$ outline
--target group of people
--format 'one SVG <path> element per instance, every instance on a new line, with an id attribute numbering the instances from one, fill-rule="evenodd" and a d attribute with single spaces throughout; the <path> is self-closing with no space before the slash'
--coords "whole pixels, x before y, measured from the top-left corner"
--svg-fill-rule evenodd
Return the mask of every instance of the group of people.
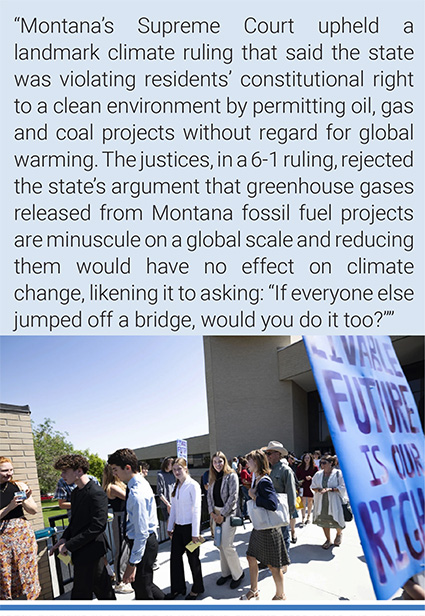
<path id="1" fill-rule="evenodd" d="M 185 458 L 165 458 L 158 474 L 157 493 L 171 543 L 170 568 L 170 591 L 167 595 L 153 583 L 153 571 L 158 549 L 157 534 L 158 521 L 155 496 L 133 451 L 121 448 L 109 456 L 104 472 L 102 486 L 89 473 L 88 459 L 79 454 L 65 454 L 56 461 L 55 468 L 61 472 L 57 493 L 70 518 L 61 539 L 51 548 L 50 553 L 71 554 L 74 567 L 74 580 L 71 599 L 91 599 L 94 593 L 98 599 L 116 599 L 115 591 L 131 588 L 137 599 L 197 599 L 204 591 L 200 554 L 201 492 L 199 483 L 191 478 Z M 216 581 L 219 586 L 229 583 L 234 590 L 242 585 L 245 575 L 233 542 L 236 530 L 235 520 L 238 512 L 240 477 L 245 495 L 259 507 L 273 512 L 278 506 L 277 493 L 286 493 L 291 520 L 296 518 L 296 478 L 287 461 L 287 452 L 281 443 L 272 440 L 267 447 L 252 451 L 238 463 L 237 469 L 232 468 L 223 452 L 218 451 L 211 457 L 206 498 L 211 526 L 220 555 L 221 574 Z M 2 558 L 2 596 L 36 598 L 40 591 L 37 574 L 36 559 L 37 545 L 24 513 L 36 513 L 36 506 L 28 487 L 12 481 L 13 468 L 10 459 L 0 458 L 2 503 L 1 516 L 1 541 L 10 545 L 21 544 L 22 558 Z M 246 554 L 249 566 L 250 590 L 240 598 L 247 600 L 258 598 L 258 566 L 270 568 L 276 588 L 273 600 L 285 600 L 283 576 L 289 563 L 289 525 L 262 530 L 252 529 Z M 322 459 L 324 479 L 320 482 L 308 465 L 311 455 L 302 457 L 309 474 L 298 472 L 300 483 L 311 484 L 321 499 L 316 518 L 323 525 L 327 540 L 331 517 L 337 508 L 331 492 L 344 490 L 341 472 L 334 477 L 326 471 L 327 460 Z M 115 590 L 107 570 L 106 554 L 109 548 L 105 533 L 109 506 L 113 512 L 112 528 L 115 547 Z M 194 583 L 187 593 L 183 560 L 183 554 L 187 556 Z M 19 560 L 19 571 L 12 570 Z M 341 516 L 336 515 L 337 523 L 341 525 Z M 336 532 L 340 538 L 340 525 Z"/>
<path id="2" fill-rule="evenodd" d="M 283 588 L 283 575 L 289 563 L 290 544 L 297 542 L 295 527 L 299 509 L 302 511 L 302 525 L 309 523 L 313 511 L 313 523 L 323 528 L 326 540 L 322 547 L 327 550 L 331 546 L 330 529 L 336 528 L 335 546 L 341 545 L 342 531 L 345 526 L 343 511 L 343 504 L 347 499 L 345 485 L 336 457 L 329 454 L 322 456 L 318 450 L 313 455 L 306 451 L 299 460 L 278 441 L 270 441 L 266 446 L 241 458 L 233 458 L 232 462 L 233 470 L 239 474 L 242 485 L 243 502 L 241 508 L 245 512 L 247 499 L 255 499 L 255 505 L 273 510 L 277 509 L 276 497 L 280 494 L 286 494 L 290 524 L 266 530 L 252 530 L 247 553 L 251 582 L 250 589 L 243 599 L 258 599 L 258 568 L 266 565 L 271 570 L 276 588 L 276 593 L 272 600 L 286 599 Z M 250 482 L 252 487 L 247 487 Z"/>
<path id="3" fill-rule="evenodd" d="M 88 475 L 89 465 L 87 459 L 79 454 L 62 455 L 55 463 L 55 468 L 61 472 L 61 480 L 72 489 L 69 496 L 71 518 L 60 540 L 51 547 L 50 555 L 57 551 L 64 556 L 71 554 L 75 572 L 71 599 L 90 600 L 94 595 L 99 599 L 114 600 L 120 587 L 130 585 L 137 600 L 196 599 L 205 592 L 200 555 L 201 487 L 191 476 L 184 458 L 166 458 L 158 474 L 157 493 L 171 542 L 170 567 L 170 590 L 166 595 L 153 581 L 153 572 L 158 550 L 157 532 L 158 524 L 156 498 L 133 451 L 129 449 L 119 449 L 109 456 L 102 487 Z M 236 528 L 242 522 L 238 511 L 240 478 L 250 501 L 250 510 L 279 513 L 284 494 L 290 521 L 297 518 L 297 489 L 305 502 L 303 522 L 308 523 L 312 514 L 314 523 L 323 528 L 326 540 L 322 547 L 327 550 L 331 545 L 331 528 L 337 530 L 333 545 L 340 546 L 345 525 L 342 507 L 346 495 L 344 481 L 335 456 L 320 456 L 318 469 L 313 455 L 307 453 L 290 464 L 287 451 L 279 441 L 270 441 L 267 446 L 250 452 L 234 467 L 234 460 L 230 465 L 223 452 L 219 451 L 212 456 L 208 477 L 207 504 L 214 540 L 220 556 L 220 576 L 215 580 L 218 586 L 228 583 L 233 590 L 242 586 L 245 575 L 234 544 Z M 1 457 L 0 462 L 0 599 L 22 598 L 36 599 L 40 592 L 37 570 L 37 544 L 24 513 L 35 514 L 37 509 L 30 488 L 24 484 L 13 481 L 13 467 L 10 459 Z M 260 567 L 270 569 L 275 586 L 274 600 L 285 600 L 284 575 L 290 563 L 289 550 L 293 526 L 278 524 L 253 526 L 246 552 L 249 567 L 250 587 L 240 598 L 245 601 L 259 599 L 258 579 Z M 105 533 L 108 515 L 108 505 L 112 507 L 114 517 L 112 526 L 115 546 L 115 591 L 107 568 L 106 554 L 109 548 Z M 185 578 L 183 557 L 187 556 L 193 579 L 192 587 L 188 590 Z"/>
<path id="4" fill-rule="evenodd" d="M 201 491 L 199 483 L 192 478 L 184 458 L 165 458 L 158 474 L 157 495 L 161 504 L 161 515 L 167 522 L 167 529 L 171 542 L 170 565 L 170 591 L 166 594 L 156 586 L 153 580 L 153 569 L 158 547 L 155 531 L 157 524 L 155 496 L 149 484 L 139 472 L 138 460 L 131 450 L 122 448 L 109 456 L 108 465 L 115 479 L 110 485 L 116 485 L 116 481 L 122 482 L 121 490 L 116 497 L 125 500 L 124 540 L 129 551 L 124 559 L 126 565 L 121 578 L 123 584 L 131 584 L 137 599 L 177 599 L 196 600 L 204 591 L 204 586 L 199 548 L 202 542 L 200 533 L 201 513 Z M 231 589 L 235 589 L 242 585 L 245 576 L 240 560 L 233 543 L 236 530 L 235 520 L 238 506 L 239 488 L 238 474 L 231 468 L 224 453 L 219 451 L 212 455 L 208 481 L 207 505 L 215 542 L 219 550 L 221 575 L 216 580 L 217 585 L 225 585 L 229 580 Z M 281 528 L 252 531 L 247 551 L 251 584 L 251 589 L 241 597 L 244 601 L 258 597 L 258 560 L 270 569 L 277 588 L 273 600 L 284 600 L 283 574 L 290 561 Z M 270 510 L 276 510 L 278 502 L 273 482 L 270 477 L 268 457 L 272 452 L 256 450 L 246 456 L 248 470 L 252 479 L 248 494 L 257 506 Z M 183 558 L 186 553 L 192 575 L 193 583 L 189 591 L 185 579 Z M 121 556 L 116 561 L 116 571 L 121 570 L 123 549 L 119 549 Z M 112 488 L 104 485 L 112 497 Z M 123 487 L 127 483 L 125 498 Z"/>
<path id="5" fill-rule="evenodd" d="M 338 458 L 328 452 L 322 455 L 319 449 L 312 454 L 305 451 L 299 460 L 293 452 L 288 452 L 282 444 L 276 441 L 271 441 L 268 446 L 261 449 L 266 453 L 271 469 L 271 475 L 275 487 L 278 493 L 283 493 L 287 494 L 290 517 L 290 524 L 283 531 L 286 546 L 289 553 L 290 543 L 297 543 L 296 528 L 296 522 L 301 514 L 301 521 L 299 525 L 303 526 L 311 522 L 323 528 L 326 540 L 322 546 L 325 550 L 330 548 L 332 544 L 330 540 L 330 528 L 336 528 L 336 536 L 333 545 L 340 546 L 342 541 L 342 531 L 345 526 L 342 505 L 348 500 L 342 473 L 338 466 Z M 242 510 L 246 512 L 246 501 L 249 497 L 247 489 L 243 487 L 247 481 L 251 481 L 250 476 L 246 477 L 245 458 L 233 458 L 233 464 L 239 474 L 242 485 Z"/>
<path id="6" fill-rule="evenodd" d="M 338 464 L 338 458 L 328 453 L 323 454 L 317 449 L 313 455 L 306 451 L 298 461 L 293 454 L 288 454 L 288 462 L 296 476 L 297 486 L 303 505 L 302 509 L 303 515 L 301 524 L 308 524 L 313 510 L 313 523 L 323 528 L 326 540 L 321 548 L 328 549 L 332 546 L 330 534 L 330 528 L 337 529 L 333 545 L 340 546 L 342 541 L 342 531 L 345 526 L 343 511 L 343 504 L 348 501 L 343 476 Z"/>

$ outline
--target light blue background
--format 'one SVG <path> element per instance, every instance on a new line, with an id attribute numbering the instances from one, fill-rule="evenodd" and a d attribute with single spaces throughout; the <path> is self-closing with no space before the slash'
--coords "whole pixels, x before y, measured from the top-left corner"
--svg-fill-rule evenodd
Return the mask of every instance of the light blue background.
<path id="1" fill-rule="evenodd" d="M 346 330 L 340 318 L 337 332 L 420 334 L 424 333 L 423 168 L 423 6 L 422 2 L 314 3 L 265 3 L 219 2 L 210 5 L 191 2 L 123 3 L 99 2 L 7 2 L 2 3 L 3 140 L 2 157 L 3 193 L 1 251 L 3 296 L 0 334 L 12 333 L 14 310 L 26 313 L 74 314 L 82 309 L 85 317 L 113 309 L 112 328 L 56 328 L 55 334 L 168 334 L 170 329 L 117 328 L 117 316 L 123 313 L 165 311 L 191 315 L 196 328 L 179 330 L 179 334 L 267 334 L 300 333 L 299 317 L 309 311 L 322 317 L 321 329 L 307 328 L 306 333 L 329 331 L 328 312 L 373 315 L 375 327 Z M 22 176 L 32 181 L 56 179 L 149 180 L 191 180 L 218 176 L 218 170 L 152 170 L 146 174 L 129 169 L 105 169 L 98 154 L 98 169 L 86 173 L 77 169 L 16 169 L 13 162 L 14 153 L 73 152 L 86 153 L 102 149 L 99 140 L 101 126 L 130 126 L 135 123 L 139 126 L 174 126 L 178 137 L 173 141 L 117 144 L 116 149 L 124 153 L 180 151 L 186 153 L 222 152 L 251 154 L 258 150 L 265 152 L 296 153 L 304 149 L 314 153 L 376 153 L 389 151 L 403 155 L 415 149 L 414 169 L 369 169 L 361 173 L 339 169 L 329 173 L 314 169 L 274 169 L 266 164 L 259 169 L 222 169 L 221 181 L 240 179 L 242 188 L 248 180 L 285 181 L 292 179 L 350 181 L 415 181 L 415 191 L 412 195 L 360 197 L 357 190 L 352 196 L 275 195 L 250 199 L 245 195 L 143 196 L 138 199 L 120 195 L 62 196 L 47 195 L 15 197 L 12 180 Z M 69 115 L 48 116 L 50 136 L 58 126 L 81 127 L 94 122 L 95 142 L 17 142 L 12 138 L 15 125 L 41 126 L 47 119 L 42 115 L 15 116 L 12 101 L 16 98 L 53 102 L 67 95 L 77 100 L 98 99 L 104 105 L 108 100 L 167 99 L 202 100 L 212 98 L 291 100 L 304 96 L 351 102 L 372 94 L 377 109 L 383 100 L 413 100 L 416 113 L 389 118 L 349 115 L 340 119 L 330 114 L 325 116 L 269 115 L 255 119 L 219 116 Z M 122 232 L 128 228 L 134 233 L 210 233 L 215 229 L 227 235 L 241 228 L 240 208 L 246 203 L 260 207 L 277 207 L 290 201 L 293 215 L 291 222 L 245 223 L 242 233 L 315 233 L 321 235 L 327 232 L 354 235 L 360 232 L 416 233 L 414 251 L 387 249 L 376 250 L 352 248 L 337 252 L 327 249 L 201 249 L 193 253 L 172 248 L 156 249 L 58 251 L 43 249 L 13 250 L 12 239 L 16 233 L 74 232 L 87 233 Z M 114 287 L 190 286 L 198 290 L 205 286 L 234 285 L 263 288 L 263 299 L 257 307 L 245 302 L 204 303 L 199 301 L 165 304 L 101 302 L 63 306 L 56 302 L 14 302 L 13 289 L 27 282 L 34 287 L 80 287 L 86 295 L 90 281 Z M 123 42 L 133 46 L 174 46 L 178 55 L 182 47 L 206 42 L 213 46 L 234 47 L 234 62 L 113 62 L 13 62 L 13 43 L 29 47 L 33 45 L 87 46 L 91 41 L 105 49 Z M 142 88 L 140 76 L 135 93 L 118 88 L 78 88 L 69 93 L 61 86 L 33 89 L 15 87 L 13 73 L 49 73 L 57 85 L 59 73 L 87 71 L 99 72 L 152 73 L 182 72 L 187 69 L 192 73 L 231 72 L 232 87 L 219 89 L 197 88 Z M 388 92 L 379 88 L 347 91 L 286 88 L 237 89 L 236 84 L 239 73 L 277 73 L 295 69 L 306 73 L 319 71 L 356 73 L 363 68 L 368 75 L 381 71 L 415 72 L 415 87 Z M 254 135 L 260 126 L 311 126 L 317 121 L 323 129 L 329 122 L 352 129 L 349 142 L 303 141 L 280 146 L 274 143 L 185 142 L 180 136 L 181 125 L 198 127 L 200 123 L 240 127 L 249 124 Z M 277 301 L 268 286 L 288 283 L 289 288 L 341 287 L 380 288 L 389 285 L 414 288 L 414 302 L 338 302 L 332 307 L 329 303 Z M 237 49 L 250 42 L 261 47 L 276 45 L 280 48 L 322 44 L 325 52 L 339 42 L 362 49 L 362 60 L 336 63 L 264 61 L 241 63 Z M 112 19 L 116 25 L 113 35 L 21 35 L 14 19 L 17 15 L 42 19 Z M 152 203 L 179 206 L 234 207 L 234 221 L 218 223 L 153 223 L 148 219 Z M 144 14 L 153 20 L 216 19 L 222 23 L 220 36 L 146 35 L 137 34 L 137 19 Z M 92 203 L 91 223 L 13 223 L 13 207 L 31 206 L 34 201 L 40 207 L 82 207 Z M 414 223 L 380 223 L 372 227 L 362 222 L 339 227 L 337 215 L 341 207 L 364 207 L 373 203 L 378 207 L 413 207 Z M 348 276 L 345 264 L 360 257 L 383 261 L 396 260 L 415 261 L 415 274 L 407 276 Z M 336 36 L 332 38 L 317 33 L 317 21 L 342 17 L 353 20 L 380 17 L 380 34 Z M 360 127 L 369 125 L 373 121 L 380 126 L 392 125 L 399 127 L 415 122 L 415 142 L 360 144 L 355 137 Z M 132 276 L 77 276 L 74 260 L 110 261 L 118 254 L 121 260 L 132 258 Z M 242 275 L 239 264 L 259 256 L 275 261 L 296 261 L 296 275 Z M 263 20 L 295 19 L 295 35 L 249 35 L 243 32 L 243 19 L 251 15 Z M 417 53 L 414 62 L 374 62 L 372 67 L 364 61 L 366 49 L 380 45 L 414 47 Z M 94 213 L 102 202 L 114 207 L 143 207 L 145 215 L 144 223 L 100 223 Z M 256 328 L 201 328 L 198 313 L 240 316 L 241 310 L 247 315 L 257 312 Z M 30 261 L 53 261 L 60 256 L 62 276 L 15 276 L 12 262 L 21 255 Z M 191 273 L 187 276 L 145 276 L 146 256 L 157 261 L 190 261 Z M 311 207 L 323 207 L 333 202 L 334 221 L 303 224 L 294 215 L 302 202 Z M 261 328 L 260 315 L 295 315 L 292 327 Z M 332 275 L 309 275 L 308 264 L 312 261 L 333 261 Z M 227 261 L 227 274 L 205 276 L 203 262 Z M 415 35 L 404 35 L 401 24 L 410 18 L 415 24 Z M 21 329 L 20 334 L 43 334 L 49 331 Z M 394 311 L 394 315 L 378 317 L 386 310 Z"/>

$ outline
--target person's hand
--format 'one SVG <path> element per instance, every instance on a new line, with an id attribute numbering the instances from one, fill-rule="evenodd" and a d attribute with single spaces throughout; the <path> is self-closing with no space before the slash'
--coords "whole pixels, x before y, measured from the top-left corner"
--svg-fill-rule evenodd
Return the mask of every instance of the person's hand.
<path id="1" fill-rule="evenodd" d="M 192 542 L 195 543 L 199 543 L 200 541 L 200 537 L 198 536 L 196 537 L 192 536 Z"/>
<path id="2" fill-rule="evenodd" d="M 65 544 L 65 540 L 64 539 L 60 539 L 57 543 L 52 546 L 49 551 L 49 555 L 53 555 L 56 550 L 60 548 L 61 545 Z"/>
<path id="3" fill-rule="evenodd" d="M 219 515 L 216 515 L 215 520 L 217 524 L 222 524 L 224 520 L 224 518 L 221 514 L 217 514 Z"/>
<path id="4" fill-rule="evenodd" d="M 128 564 L 127 566 L 122 580 L 124 584 L 130 583 L 135 581 L 136 573 L 136 567 L 137 566 Z"/>
<path id="5" fill-rule="evenodd" d="M 68 553 L 68 551 L 66 547 L 65 543 L 62 543 L 59 547 L 59 553 L 63 555 L 67 555 Z"/>
<path id="6" fill-rule="evenodd" d="M 251 499 L 255 500 L 256 496 L 256 492 L 255 489 L 251 488 L 248 491 L 248 493 L 251 498 Z"/>
<path id="7" fill-rule="evenodd" d="M 173 531 L 169 531 L 169 529 L 167 532 L 170 539 L 172 539 L 173 533 Z"/>
<path id="8" fill-rule="evenodd" d="M 58 547 L 58 543 L 54 544 L 49 550 L 49 556 L 52 556 Z"/>
<path id="9" fill-rule="evenodd" d="M 10 502 L 9 508 L 12 510 L 16 508 L 18 506 L 22 505 L 23 500 L 24 500 L 21 495 L 17 494 L 15 494 L 13 498 Z"/>
<path id="10" fill-rule="evenodd" d="M 312 478 L 311 476 L 306 476 L 306 480 L 310 481 Z M 302 483 L 304 481 L 303 479 Z"/>
<path id="11" fill-rule="evenodd" d="M 167 510 L 167 513 L 170 514 L 171 506 L 168 502 L 166 506 Z"/>

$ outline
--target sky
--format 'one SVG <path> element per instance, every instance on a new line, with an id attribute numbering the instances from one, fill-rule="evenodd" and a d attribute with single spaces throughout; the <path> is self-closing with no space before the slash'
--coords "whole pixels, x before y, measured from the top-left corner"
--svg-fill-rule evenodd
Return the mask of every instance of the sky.
<path id="1" fill-rule="evenodd" d="M 74 336 L 52 337 L 6 336 L 0 338 L 1 360 L 0 402 L 15 405 L 29 405 L 32 419 L 37 425 L 47 418 L 54 420 L 56 430 L 69 433 L 68 439 L 76 449 L 88 449 L 105 459 L 109 453 L 123 447 L 136 448 L 208 433 L 208 422 L 202 337 L 114 337 Z"/>

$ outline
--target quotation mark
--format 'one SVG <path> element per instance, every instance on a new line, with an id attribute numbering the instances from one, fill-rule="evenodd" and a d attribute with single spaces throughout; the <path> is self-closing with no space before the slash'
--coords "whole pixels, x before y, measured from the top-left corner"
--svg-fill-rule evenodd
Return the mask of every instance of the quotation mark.
<path id="1" fill-rule="evenodd" d="M 386 317 L 393 316 L 395 312 L 394 310 L 387 310 L 383 311 L 377 311 L 373 314 L 378 317 L 377 320 L 377 326 L 378 328 L 383 317 L 388 316 Z"/>

